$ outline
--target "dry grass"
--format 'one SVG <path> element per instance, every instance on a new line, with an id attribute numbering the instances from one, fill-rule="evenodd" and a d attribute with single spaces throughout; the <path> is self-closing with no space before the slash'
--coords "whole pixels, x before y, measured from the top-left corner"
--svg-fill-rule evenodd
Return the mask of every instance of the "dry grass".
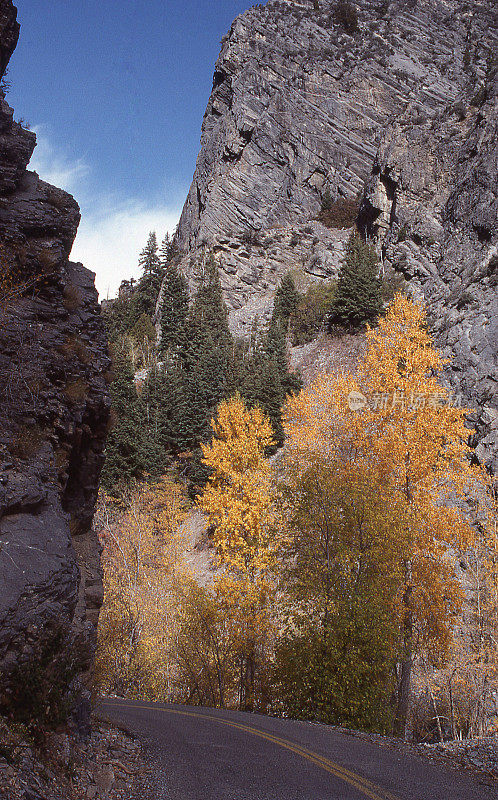
<path id="1" fill-rule="evenodd" d="M 91 359 L 91 355 L 83 341 L 79 337 L 74 336 L 70 337 L 67 337 L 63 345 L 58 346 L 57 350 L 68 359 L 75 357 L 82 363 L 86 365 L 90 363 Z"/>
<path id="2" fill-rule="evenodd" d="M 13 440 L 8 447 L 10 453 L 15 457 L 25 460 L 30 458 L 36 454 L 44 441 L 44 437 L 42 429 L 38 425 L 30 426 L 23 424 L 18 430 Z"/>
<path id="3" fill-rule="evenodd" d="M 65 286 L 63 293 L 63 302 L 64 308 L 68 311 L 73 311 L 80 307 L 82 303 L 81 295 L 77 287 L 73 285 L 69 284 Z"/>
<path id="4" fill-rule="evenodd" d="M 75 404 L 83 402 L 87 396 L 88 388 L 88 384 L 82 379 L 79 378 L 66 384 L 64 391 L 65 396 L 70 403 Z"/>

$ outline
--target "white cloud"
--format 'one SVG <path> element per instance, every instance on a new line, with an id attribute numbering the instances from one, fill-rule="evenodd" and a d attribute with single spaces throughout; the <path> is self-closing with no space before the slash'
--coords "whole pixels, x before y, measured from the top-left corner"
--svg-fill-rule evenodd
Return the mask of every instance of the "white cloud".
<path id="1" fill-rule="evenodd" d="M 155 230 L 160 241 L 167 231 L 171 233 L 179 220 L 180 210 L 158 205 L 149 205 L 136 200 L 127 200 L 103 207 L 89 214 L 83 213 L 81 222 L 71 255 L 72 260 L 81 261 L 87 267 L 96 273 L 96 283 L 101 299 L 115 296 L 122 280 L 138 276 L 139 270 L 137 265 L 139 253 L 145 245 L 149 232 Z"/>
<path id="2" fill-rule="evenodd" d="M 48 125 L 39 125 L 32 128 L 37 136 L 37 144 L 29 167 L 38 173 L 42 179 L 73 194 L 81 207 L 82 218 L 71 255 L 72 260 L 79 261 L 96 273 L 96 284 L 101 298 L 115 296 L 122 280 L 138 276 L 138 257 L 146 242 L 149 231 L 156 231 L 159 242 L 166 232 L 172 233 L 178 221 L 181 211 L 180 205 L 169 205 L 161 200 L 144 200 L 116 195 L 111 196 L 99 187 L 94 188 L 95 177 L 84 159 L 73 159 L 52 144 Z"/>
<path id="3" fill-rule="evenodd" d="M 72 160 L 67 154 L 56 150 L 50 141 L 49 130 L 46 124 L 32 127 L 37 137 L 37 144 L 29 165 L 31 170 L 37 171 L 41 179 L 71 193 L 77 193 L 90 172 L 90 168 L 83 159 Z"/>

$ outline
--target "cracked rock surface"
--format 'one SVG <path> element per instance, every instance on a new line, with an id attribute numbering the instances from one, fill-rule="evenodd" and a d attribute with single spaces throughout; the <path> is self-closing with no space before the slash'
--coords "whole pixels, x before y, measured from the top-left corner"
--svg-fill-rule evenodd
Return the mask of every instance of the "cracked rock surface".
<path id="1" fill-rule="evenodd" d="M 478 430 L 474 443 L 479 460 L 491 464 L 495 458 L 497 439 L 497 331 L 496 284 L 497 178 L 496 93 L 497 9 L 493 0 L 355 0 L 357 25 L 354 31 L 336 13 L 337 2 L 320 0 L 318 12 L 312 0 L 271 0 L 238 16 L 223 41 L 202 126 L 200 154 L 178 228 L 178 243 L 184 252 L 181 266 L 195 290 L 198 262 L 210 248 L 217 258 L 234 333 L 244 335 L 256 317 L 263 321 L 268 318 L 275 289 L 284 273 L 291 272 L 302 285 L 337 276 L 348 231 L 325 227 L 316 220 L 326 189 L 334 200 L 359 198 L 361 205 L 359 225 L 373 237 L 385 264 L 405 275 L 416 297 L 425 299 L 437 344 L 454 363 L 444 377 L 474 411 L 472 419 Z"/>
<path id="2" fill-rule="evenodd" d="M 0 682 L 0 705 L 4 711 L 13 711 L 18 701 L 20 676 L 63 676 L 66 684 L 60 687 L 75 706 L 75 721 L 84 728 L 88 719 L 89 695 L 86 688 L 93 663 L 98 613 L 102 599 L 98 541 L 92 522 L 110 407 L 105 375 L 110 365 L 92 272 L 68 260 L 80 217 L 78 205 L 69 194 L 44 182 L 27 168 L 37 137 L 14 121 L 12 110 L 2 96 L 0 100 Z M 0 64 L 3 74 L 17 41 L 16 10 L 10 0 L 0 0 Z"/>

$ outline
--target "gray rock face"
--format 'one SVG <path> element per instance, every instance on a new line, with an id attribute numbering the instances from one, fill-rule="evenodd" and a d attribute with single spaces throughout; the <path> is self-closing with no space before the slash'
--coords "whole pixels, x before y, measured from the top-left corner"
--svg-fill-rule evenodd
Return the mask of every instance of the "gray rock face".
<path id="1" fill-rule="evenodd" d="M 345 230 L 329 229 L 315 219 L 304 225 L 289 225 L 267 230 L 265 234 L 251 236 L 250 242 L 233 235 L 219 236 L 213 251 L 219 265 L 222 284 L 230 312 L 230 326 L 235 335 L 243 336 L 249 333 L 256 318 L 263 324 L 271 315 L 274 293 L 282 276 L 291 271 L 298 287 L 302 290 L 314 282 L 336 278 L 342 261 L 349 232 Z M 195 257 L 186 257 L 182 263 L 184 271 L 189 275 L 192 292 L 196 287 L 197 266 L 204 256 L 204 250 L 196 251 Z"/>
<path id="2" fill-rule="evenodd" d="M 447 383 L 463 395 L 466 404 L 476 409 L 470 420 L 477 426 L 476 453 L 480 461 L 497 466 L 498 440 L 498 86 L 496 70 L 490 70 L 484 91 L 470 102 L 464 99 L 445 113 L 431 120 L 416 122 L 410 113 L 402 117 L 387 132 L 377 154 L 371 177 L 367 183 L 359 221 L 376 240 L 384 260 L 407 278 L 413 291 L 426 305 L 437 345 L 451 362 L 446 372 Z"/>
<path id="3" fill-rule="evenodd" d="M 471 78 L 464 65 L 467 42 L 478 43 L 471 57 L 476 81 L 484 77 L 490 44 L 486 35 L 494 3 L 422 0 L 411 2 L 404 0 L 357 0 L 358 30 L 351 35 L 335 17 L 336 1 L 320 0 L 318 13 L 309 0 L 299 2 L 270 2 L 265 6 L 256 6 L 236 19 L 223 43 L 215 68 L 213 87 L 202 125 L 201 148 L 193 180 L 179 224 L 178 244 L 190 250 L 205 244 L 211 245 L 222 235 L 303 222 L 318 211 L 322 192 L 328 187 L 333 195 L 355 196 L 361 189 L 368 175 L 385 125 L 411 104 L 420 116 L 434 114 L 455 99 Z"/>
<path id="4" fill-rule="evenodd" d="M 91 527 L 106 434 L 110 404 L 104 376 L 110 366 L 105 335 L 98 306 L 93 273 L 67 260 L 80 218 L 78 206 L 70 195 L 45 183 L 26 168 L 35 145 L 35 135 L 13 121 L 12 111 L 3 98 L 0 102 L 0 707 L 11 710 L 17 702 L 20 675 L 44 670 L 48 675 L 64 674 L 67 685 L 60 688 L 74 695 L 83 715 L 89 696 L 84 688 L 92 668 L 98 613 L 102 599 L 98 539 Z M 17 40 L 16 12 L 10 0 L 0 0 L 0 61 L 4 69 Z"/>
<path id="5" fill-rule="evenodd" d="M 195 262 L 211 247 L 219 263 L 234 332 L 249 330 L 253 316 L 267 316 L 276 284 L 286 271 L 312 281 L 335 276 L 345 232 L 328 230 L 315 221 L 326 188 L 334 198 L 364 196 L 360 223 L 374 236 L 384 260 L 405 274 L 417 295 L 426 298 L 439 345 L 455 360 L 447 380 L 464 393 L 465 401 L 478 409 L 478 457 L 488 461 L 495 435 L 496 379 L 496 132 L 493 126 L 494 101 L 490 93 L 493 56 L 497 48 L 497 15 L 494 0 L 387 0 L 356 0 L 357 30 L 352 32 L 336 14 L 337 2 L 320 0 L 318 13 L 312 0 L 282 0 L 253 8 L 236 19 L 223 42 L 202 127 L 201 147 L 192 184 L 179 223 L 178 242 L 186 253 L 181 265 L 195 288 Z M 486 80 L 489 99 L 483 101 Z M 290 244 L 301 236 L 299 248 Z M 331 258 L 322 258 L 328 247 Z M 302 234 L 309 226 L 311 237 Z"/>

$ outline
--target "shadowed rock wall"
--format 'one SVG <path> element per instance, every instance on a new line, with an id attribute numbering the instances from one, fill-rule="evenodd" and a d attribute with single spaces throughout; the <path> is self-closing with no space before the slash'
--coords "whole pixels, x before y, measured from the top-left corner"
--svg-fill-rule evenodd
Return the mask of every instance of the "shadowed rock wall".
<path id="1" fill-rule="evenodd" d="M 26 168 L 36 143 L 36 136 L 13 120 L 13 112 L 2 96 L 0 100 L 0 707 L 13 711 L 18 703 L 29 704 L 45 685 L 54 685 L 59 698 L 46 696 L 47 717 L 56 714 L 55 705 L 72 704 L 81 723 L 87 718 L 89 679 L 93 662 L 98 614 L 102 599 L 98 538 L 91 529 L 110 408 L 106 379 L 110 365 L 92 272 L 68 260 L 80 217 L 78 205 L 69 194 L 44 182 Z M 0 0 L 0 64 L 2 75 L 16 44 L 19 28 L 11 0 Z"/>

